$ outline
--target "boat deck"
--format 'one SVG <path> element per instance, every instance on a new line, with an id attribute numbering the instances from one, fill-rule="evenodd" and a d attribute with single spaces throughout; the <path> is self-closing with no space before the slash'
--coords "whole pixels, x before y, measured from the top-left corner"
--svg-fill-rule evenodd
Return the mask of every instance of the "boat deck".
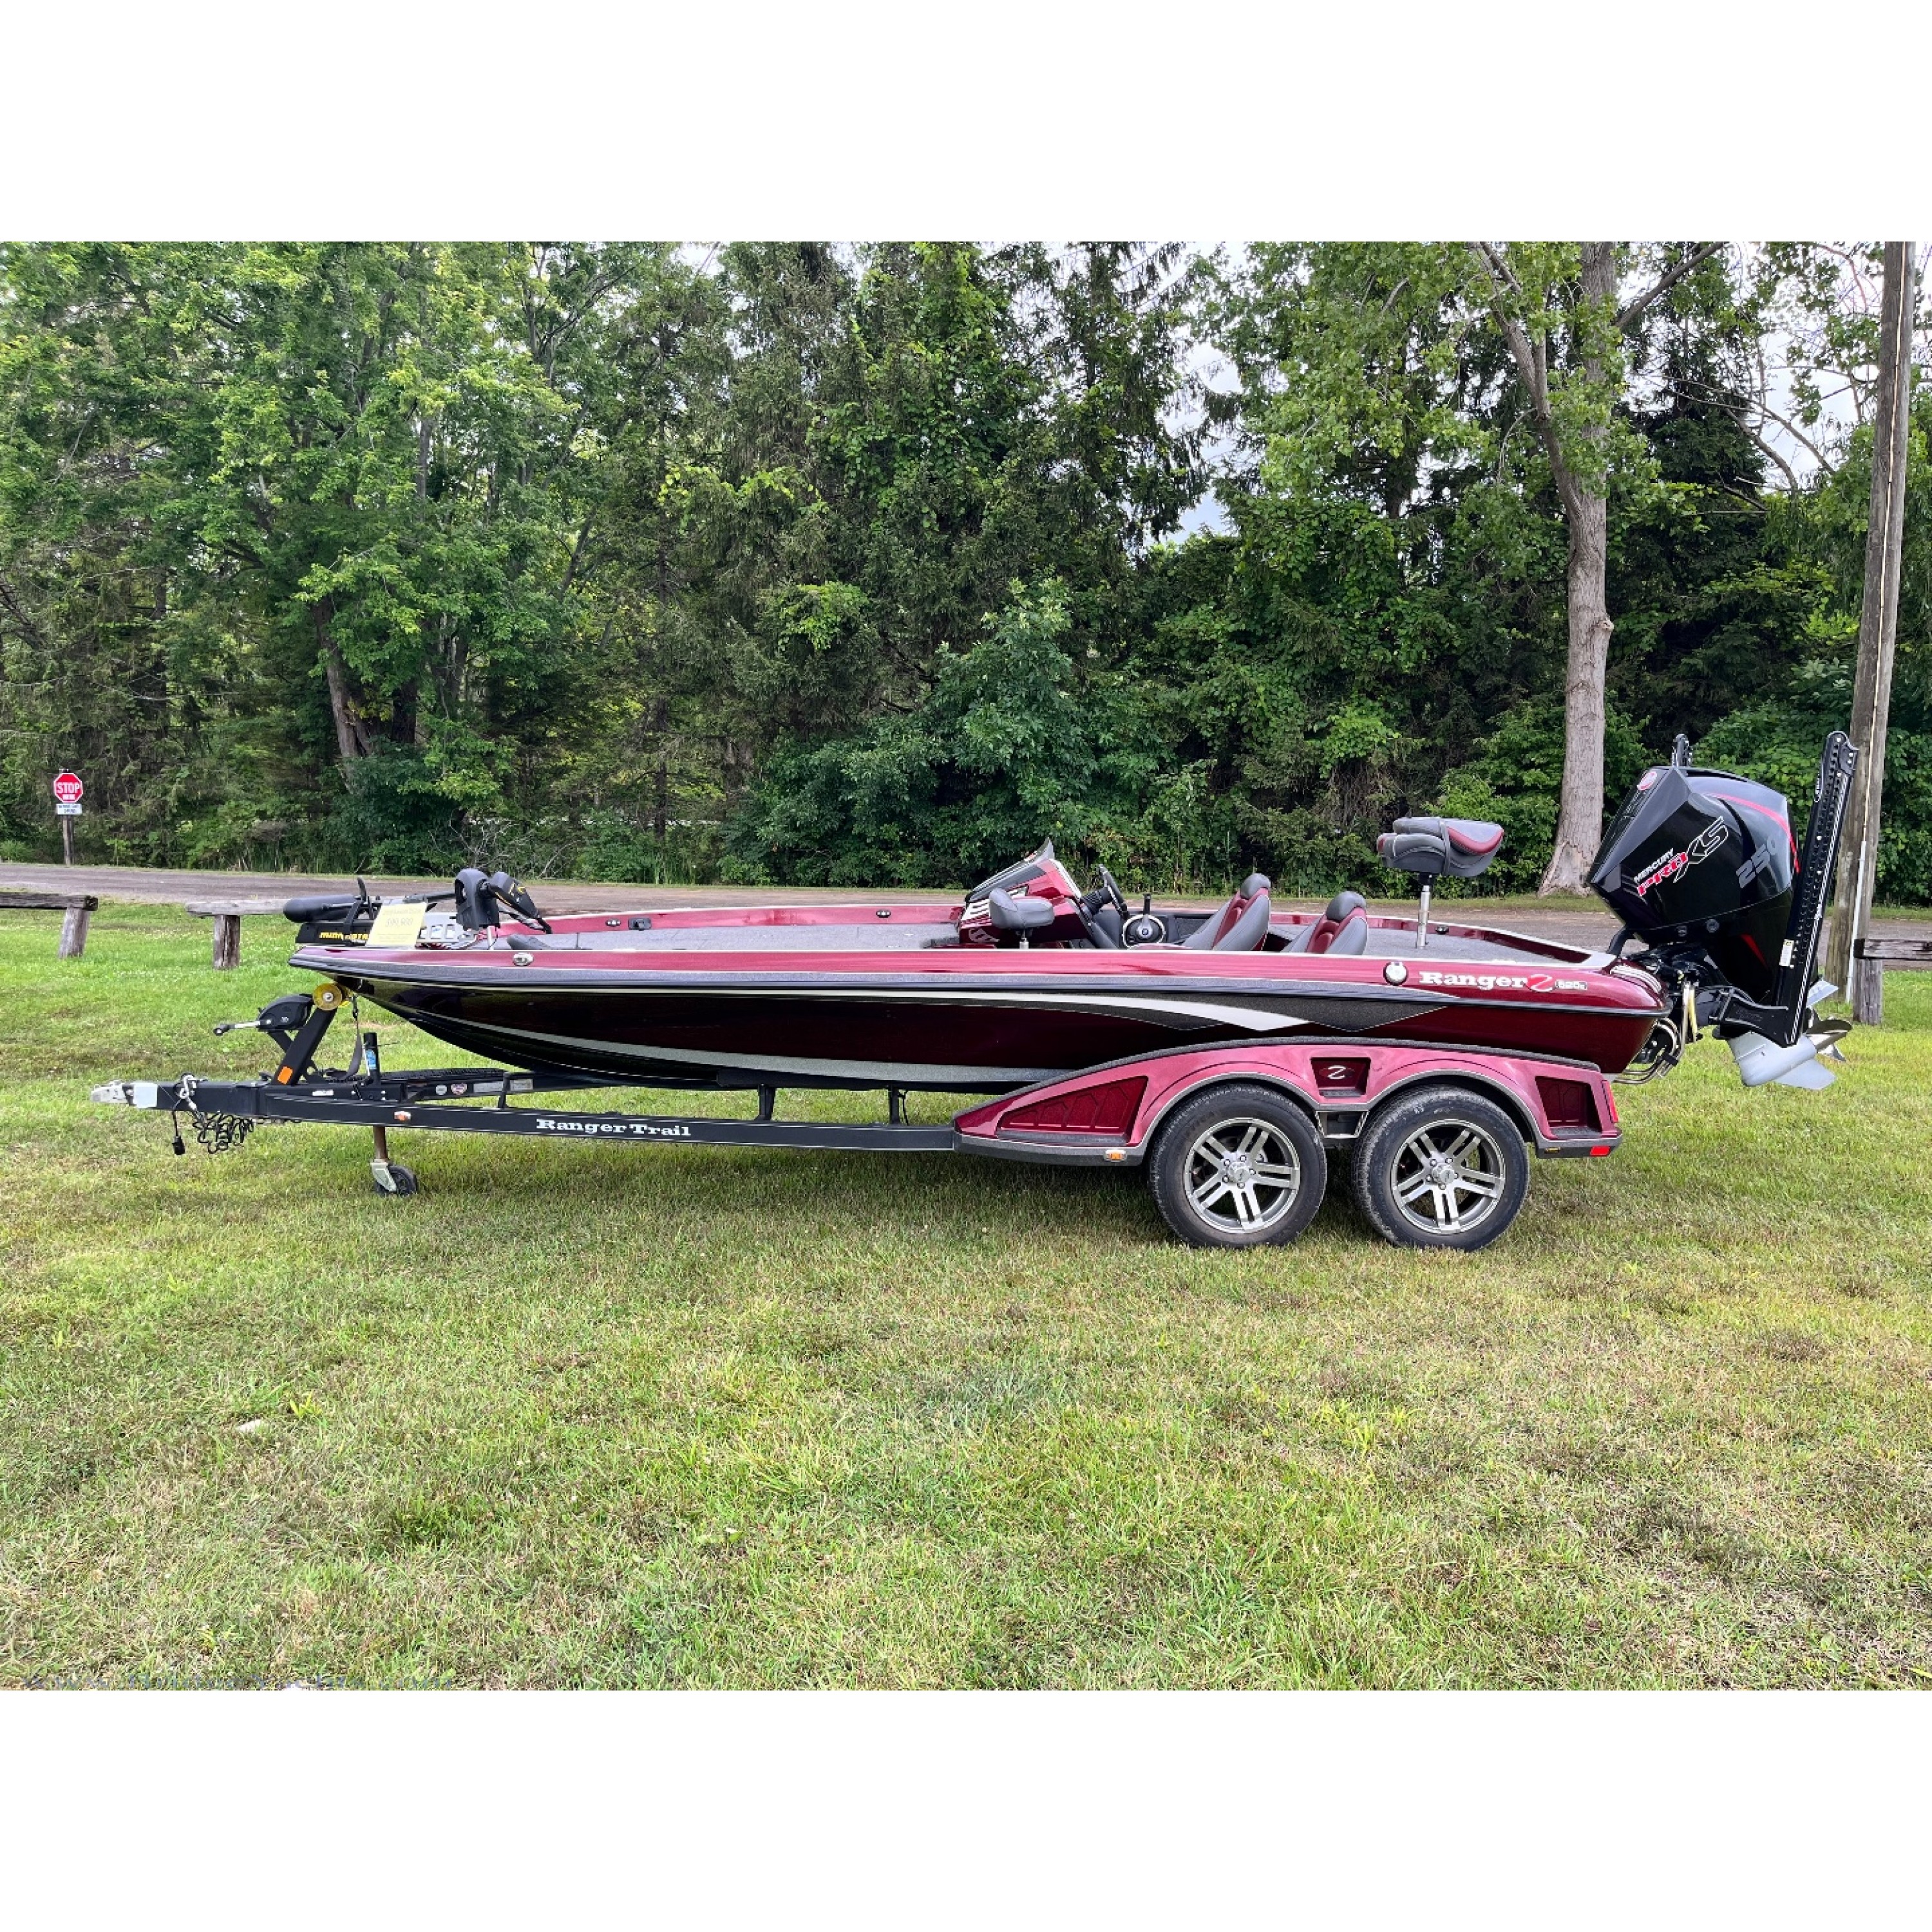
<path id="1" fill-rule="evenodd" d="M 952 922 L 889 924 L 882 921 L 874 924 L 726 924 L 658 926 L 646 930 L 564 932 L 548 936 L 518 934 L 514 944 L 521 950 L 550 951 L 844 952 L 920 950 L 957 945 L 956 930 Z"/>
<path id="2" fill-rule="evenodd" d="M 518 934 L 512 943 L 518 950 L 545 952 L 867 952 L 952 948 L 958 942 L 950 922 L 861 924 L 662 926 L 644 930 L 582 930 L 544 935 Z M 1553 958 L 1581 958 L 1580 952 L 1532 938 L 1501 933 L 1470 935 L 1431 932 L 1426 957 L 1502 964 L 1546 962 Z M 1413 927 L 1379 926 L 1371 928 L 1366 957 L 1408 958 L 1415 952 Z M 1286 935 L 1296 928 L 1289 922 L 1277 922 L 1274 931 Z"/>

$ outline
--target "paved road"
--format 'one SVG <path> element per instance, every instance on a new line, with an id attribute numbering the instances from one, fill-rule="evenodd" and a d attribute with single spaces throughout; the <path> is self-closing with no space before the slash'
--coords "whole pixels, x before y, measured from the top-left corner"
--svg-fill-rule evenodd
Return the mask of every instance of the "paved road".
<path id="1" fill-rule="evenodd" d="M 0 888 L 91 892 L 106 898 L 166 903 L 218 897 L 282 897 L 338 890 L 346 882 L 339 876 L 94 866 L 69 867 L 0 862 Z M 638 885 L 539 880 L 531 887 L 538 903 L 548 910 L 564 912 L 799 902 L 903 904 L 934 896 L 896 890 Z M 1466 906 L 1470 915 L 1504 927 L 1582 946 L 1604 945 L 1614 934 L 1616 922 L 1606 913 L 1588 904 L 1548 904 L 1515 898 L 1505 902 L 1436 902 L 1445 916 Z M 1886 917 L 1883 926 L 1890 937 L 1932 939 L 1932 919 Z M 378 892 L 392 894 L 447 887 L 448 880 L 385 878 L 368 880 Z M 1204 905 L 1210 902 L 1175 900 L 1174 904 Z M 1390 900 L 1390 910 L 1406 903 Z"/>
<path id="2" fill-rule="evenodd" d="M 258 897 L 274 898 L 341 890 L 350 883 L 347 876 L 14 864 L 0 862 L 0 888 L 92 892 L 105 898 L 148 902 L 180 903 L 191 899 Z M 888 890 L 866 893 L 849 889 L 789 889 L 681 886 L 658 886 L 541 880 L 531 882 L 532 894 L 545 910 L 567 912 L 678 906 L 757 904 L 792 901 L 896 904 L 932 899 L 934 894 Z M 377 893 L 396 896 L 418 891 L 448 890 L 450 879 L 368 875 L 365 880 Z"/>
<path id="3" fill-rule="evenodd" d="M 280 898 L 341 889 L 343 876 L 0 863 L 0 889 L 85 891 L 108 898 L 166 903 L 214 898 Z M 540 880 L 530 883 L 532 895 L 546 910 L 568 912 L 799 902 L 902 904 L 932 898 L 935 893 L 879 890 L 672 886 Z M 1498 924 L 1585 946 L 1603 943 L 1614 933 L 1615 920 L 1587 905 L 1554 909 L 1516 901 L 1492 911 Z M 395 894 L 448 887 L 448 880 L 371 876 L 367 882 L 379 893 Z M 1204 907 L 1218 902 L 1162 896 L 1163 903 Z M 1390 901 L 1390 910 L 1408 902 Z"/>

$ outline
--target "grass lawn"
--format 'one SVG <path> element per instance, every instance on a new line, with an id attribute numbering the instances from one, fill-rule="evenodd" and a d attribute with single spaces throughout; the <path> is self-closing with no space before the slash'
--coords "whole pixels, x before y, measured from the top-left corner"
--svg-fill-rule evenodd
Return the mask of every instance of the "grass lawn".
<path id="1" fill-rule="evenodd" d="M 424 1191 L 406 1202 L 374 1196 L 359 1131 L 264 1127 L 236 1154 L 171 1158 L 166 1120 L 90 1105 L 94 1081 L 268 1064 L 266 1042 L 208 1030 L 294 986 L 267 922 L 250 922 L 242 971 L 212 973 L 206 926 L 166 908 L 104 906 L 82 962 L 55 961 L 58 914 L 0 917 L 0 1681 L 632 1685 L 1902 1685 L 1932 1680 L 1932 975 L 1892 975 L 1885 1030 L 1858 1037 L 1832 1091 L 1743 1090 L 1714 1043 L 1663 1082 L 1623 1092 L 1627 1144 L 1612 1162 L 1540 1164 L 1516 1230 L 1479 1256 L 1422 1256 L 1382 1246 L 1339 1198 L 1292 1249 L 1198 1255 L 1170 1242 L 1136 1179 L 941 1157 L 810 1155 L 397 1136 Z M 451 1057 L 400 1027 L 384 1035 L 389 1064 Z"/>

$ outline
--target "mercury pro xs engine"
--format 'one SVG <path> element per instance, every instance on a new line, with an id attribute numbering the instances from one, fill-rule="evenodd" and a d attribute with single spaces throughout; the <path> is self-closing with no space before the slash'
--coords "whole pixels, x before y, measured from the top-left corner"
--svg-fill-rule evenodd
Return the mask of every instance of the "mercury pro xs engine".
<path id="1" fill-rule="evenodd" d="M 1708 1028 L 1730 1043 L 1744 1082 L 1823 1088 L 1834 1078 L 1817 1056 L 1834 1048 L 1844 1026 L 1814 1021 L 1812 1008 L 1835 988 L 1814 980 L 1814 962 L 1830 894 L 1858 752 L 1842 731 L 1827 737 L 1804 843 L 1797 844 L 1784 796 L 1736 773 L 1690 765 L 1688 740 L 1678 737 L 1671 764 L 1646 770 L 1610 824 L 1593 865 L 1588 882 L 1624 922 L 1614 952 L 1636 938 L 1646 946 L 1631 960 L 1661 981 L 1678 1017 L 1662 1023 L 1642 1060 L 1652 1072 L 1665 1070 L 1700 1029 Z"/>

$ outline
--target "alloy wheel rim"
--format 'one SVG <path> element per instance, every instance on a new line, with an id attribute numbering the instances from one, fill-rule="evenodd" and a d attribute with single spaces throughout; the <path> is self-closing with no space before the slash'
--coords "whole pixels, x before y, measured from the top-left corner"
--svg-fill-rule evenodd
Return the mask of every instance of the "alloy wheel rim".
<path id="1" fill-rule="evenodd" d="M 1392 1190 L 1398 1210 L 1411 1226 L 1430 1235 L 1465 1234 L 1480 1227 L 1496 1212 L 1508 1182 L 1502 1148 L 1492 1132 L 1471 1120 L 1454 1118 L 1433 1121 L 1408 1136 L 1397 1153 L 1392 1174 Z"/>
<path id="2" fill-rule="evenodd" d="M 1276 1226 L 1289 1214 L 1302 1190 L 1302 1163 L 1292 1141 L 1278 1124 L 1252 1116 L 1220 1121 L 1197 1136 L 1189 1148 L 1182 1177 L 1189 1203 L 1202 1221 L 1220 1232 L 1250 1236 Z"/>

